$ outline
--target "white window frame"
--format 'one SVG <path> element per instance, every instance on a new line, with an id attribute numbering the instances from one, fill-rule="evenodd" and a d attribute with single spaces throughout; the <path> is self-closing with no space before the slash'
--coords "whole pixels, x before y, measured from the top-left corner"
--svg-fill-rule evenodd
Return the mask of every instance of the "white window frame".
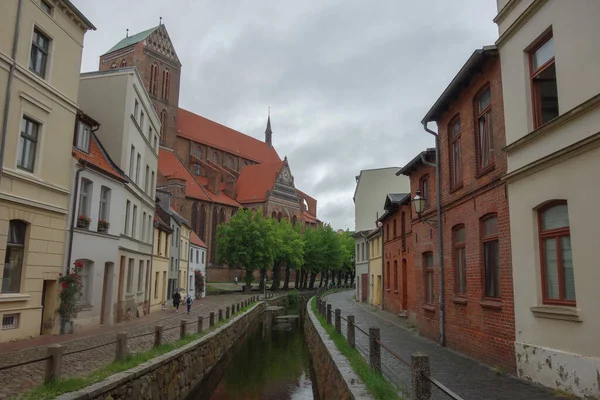
<path id="1" fill-rule="evenodd" d="M 17 314 L 4 314 L 2 317 L 2 331 L 7 330 L 18 329 L 19 327 L 20 313 L 15 313 Z M 12 318 L 12 323 L 10 324 L 6 323 L 8 322 L 7 320 Z"/>
<path id="2" fill-rule="evenodd" d="M 76 144 L 76 148 L 87 153 L 91 152 L 90 151 L 91 131 L 90 126 L 80 121 L 78 125 L 78 128 Z"/>
<path id="3" fill-rule="evenodd" d="M 86 178 L 82 178 L 80 183 L 79 204 L 78 216 L 84 216 L 90 218 L 91 214 L 91 200 L 93 192 L 93 182 Z"/>

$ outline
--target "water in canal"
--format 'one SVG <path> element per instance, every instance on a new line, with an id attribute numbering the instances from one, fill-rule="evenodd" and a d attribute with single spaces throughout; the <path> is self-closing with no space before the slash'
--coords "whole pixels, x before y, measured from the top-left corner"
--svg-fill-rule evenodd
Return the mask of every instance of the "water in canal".
<path id="1" fill-rule="evenodd" d="M 215 368 L 208 379 L 188 397 L 188 400 L 317 400 L 316 391 L 313 387 L 313 373 L 311 372 L 310 357 L 307 350 L 301 328 L 296 324 L 286 329 L 277 326 L 270 328 L 263 322 L 256 327 L 253 331 L 248 333 L 246 340 L 242 340 L 226 355 L 224 360 Z"/>

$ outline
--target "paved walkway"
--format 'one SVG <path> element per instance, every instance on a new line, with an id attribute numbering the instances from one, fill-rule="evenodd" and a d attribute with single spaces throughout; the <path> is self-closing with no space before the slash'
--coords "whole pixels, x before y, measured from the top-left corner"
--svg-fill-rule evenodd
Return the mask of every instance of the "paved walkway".
<path id="1" fill-rule="evenodd" d="M 379 327 L 382 342 L 409 363 L 411 354 L 418 351 L 429 355 L 432 376 L 465 400 L 531 400 L 566 399 L 550 391 L 536 387 L 510 376 L 501 375 L 493 371 L 488 367 L 454 352 L 416 334 L 397 317 L 389 313 L 355 302 L 352 298 L 354 291 L 345 291 L 332 294 L 325 297 L 328 304 L 332 304 L 332 309 L 340 308 L 342 316 L 354 315 L 356 326 L 367 332 L 369 327 Z M 411 375 L 410 368 L 400 362 L 386 350 L 381 349 L 383 374 L 404 393 L 410 393 L 411 385 Z M 369 344 L 368 337 L 357 330 L 355 334 L 358 349 L 368 361 Z M 450 400 L 450 397 L 435 387 L 433 399 Z M 342 332 L 347 332 L 345 323 L 342 319 Z"/>
<path id="2" fill-rule="evenodd" d="M 121 323 L 111 327 L 104 327 L 69 335 L 42 336 L 38 338 L 10 343 L 0 344 L 0 367 L 44 357 L 47 353 L 47 346 L 53 344 L 62 344 L 65 355 L 63 361 L 63 376 L 68 377 L 84 376 L 112 362 L 115 354 L 115 344 L 111 344 L 116 338 L 116 332 L 127 331 L 130 337 L 145 335 L 138 338 L 128 340 L 128 350 L 133 353 L 150 349 L 153 344 L 154 325 L 159 323 L 164 326 L 163 343 L 176 341 L 179 337 L 180 320 L 189 318 L 188 332 L 196 332 L 197 315 L 203 315 L 205 319 L 203 326 L 207 330 L 209 313 L 214 311 L 217 319 L 218 311 L 258 294 L 239 294 L 209 296 L 201 300 L 195 300 L 190 316 L 182 308 L 177 314 L 171 310 L 155 312 L 144 318 L 127 323 Z M 42 361 L 0 371 L 0 399 L 13 399 L 26 390 L 39 385 L 43 382 L 46 361 Z"/>

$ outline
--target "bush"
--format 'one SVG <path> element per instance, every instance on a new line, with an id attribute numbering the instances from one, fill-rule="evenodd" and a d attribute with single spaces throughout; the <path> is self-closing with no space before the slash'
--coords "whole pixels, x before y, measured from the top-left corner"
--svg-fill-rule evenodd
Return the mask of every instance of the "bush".
<path id="1" fill-rule="evenodd" d="M 299 304 L 300 300 L 300 293 L 296 290 L 294 290 L 290 292 L 286 295 L 285 302 L 289 308 L 290 305 L 291 306 L 296 306 Z"/>

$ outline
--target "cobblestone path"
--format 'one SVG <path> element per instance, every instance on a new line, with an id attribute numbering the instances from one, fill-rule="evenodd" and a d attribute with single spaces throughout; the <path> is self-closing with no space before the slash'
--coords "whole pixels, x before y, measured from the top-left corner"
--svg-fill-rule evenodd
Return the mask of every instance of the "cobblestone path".
<path id="1" fill-rule="evenodd" d="M 401 327 L 402 323 L 400 319 L 385 312 L 371 312 L 372 307 L 359 304 L 353 300 L 354 291 L 345 291 L 332 294 L 325 297 L 327 304 L 332 304 L 332 311 L 339 307 L 342 317 L 354 314 L 356 326 L 368 333 L 369 327 L 380 327 L 381 342 L 409 363 L 411 354 L 418 351 L 429 355 L 432 376 L 465 400 L 532 400 L 567 399 L 550 391 L 530 385 L 513 377 L 499 374 L 487 367 L 471 359 L 462 356 L 427 339 L 419 336 L 407 328 Z M 386 350 L 382 348 L 381 353 L 383 373 L 398 389 L 410 398 L 411 382 L 411 369 L 399 361 Z M 355 334 L 357 348 L 368 363 L 369 357 L 369 345 L 368 336 L 356 330 Z M 433 396 L 434 400 L 450 400 L 449 396 L 434 387 Z M 347 323 L 342 319 L 342 332 L 346 335 Z"/>
<path id="2" fill-rule="evenodd" d="M 204 330 L 208 329 L 210 312 L 215 312 L 215 322 L 218 317 L 218 310 L 228 307 L 258 294 L 254 293 L 250 295 L 240 294 L 209 296 L 195 303 L 189 316 L 181 308 L 178 314 L 171 311 L 153 313 L 148 316 L 148 323 L 144 324 L 143 319 L 129 325 L 127 323 L 108 328 L 105 333 L 73 339 L 68 336 L 61 336 L 66 340 L 58 343 L 64 347 L 63 369 L 63 377 L 75 377 L 87 375 L 94 371 L 111 363 L 115 355 L 115 344 L 107 344 L 115 341 L 117 332 L 126 331 L 129 338 L 140 335 L 149 334 L 138 338 L 128 339 L 128 351 L 133 353 L 147 350 L 152 348 L 154 325 L 162 324 L 164 328 L 163 343 L 175 342 L 179 337 L 180 320 L 189 319 L 187 333 L 193 333 L 197 331 L 197 317 L 202 314 L 205 318 L 203 324 Z M 42 361 L 0 371 L 0 399 L 14 399 L 26 390 L 42 384 L 45 371 L 46 361 Z M 0 354 L 0 367 L 8 365 L 45 357 L 47 353 L 47 346 L 39 346 L 22 349 L 15 351 L 5 351 L 10 344 L 1 346 L 3 350 Z M 73 354 L 66 353 L 77 352 Z"/>

